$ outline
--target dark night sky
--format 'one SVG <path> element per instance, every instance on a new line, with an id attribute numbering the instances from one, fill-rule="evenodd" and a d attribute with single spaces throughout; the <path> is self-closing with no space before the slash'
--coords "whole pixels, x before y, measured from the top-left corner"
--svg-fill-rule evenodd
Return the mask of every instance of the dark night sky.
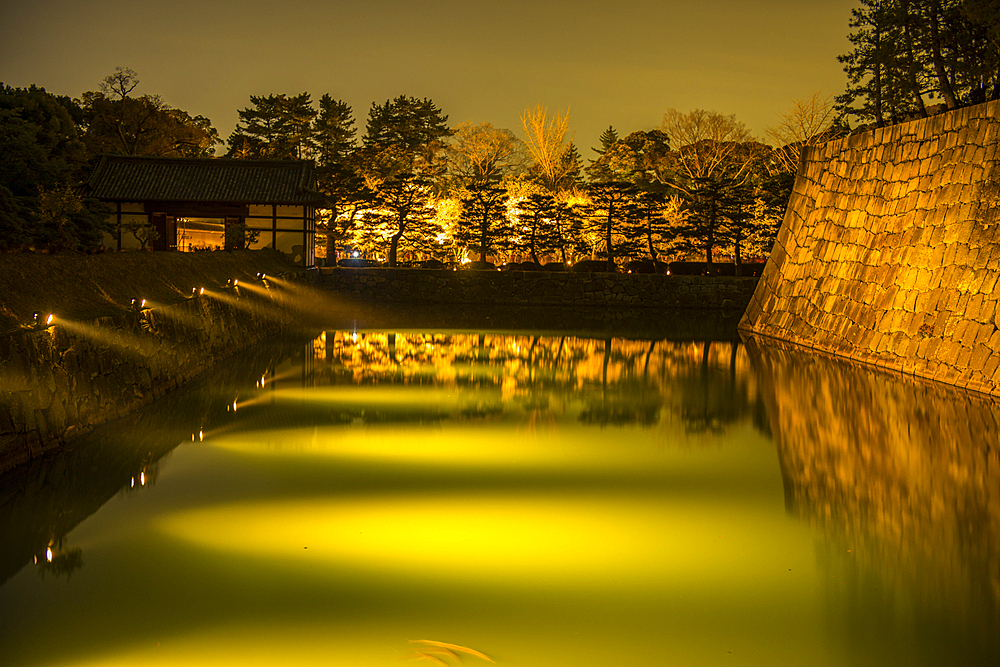
<path id="1" fill-rule="evenodd" d="M 0 81 L 13 86 L 41 85 L 51 92 L 79 97 L 84 90 L 94 90 L 118 64 L 137 70 L 141 83 L 136 93 L 159 94 L 169 105 L 209 117 L 226 139 L 252 94 L 311 92 L 315 100 L 325 92 L 352 105 L 361 131 L 370 105 L 400 94 L 432 98 L 455 125 L 460 121 L 489 122 L 521 134 L 519 116 L 528 105 L 543 104 L 553 111 L 569 107 L 572 132 L 585 157 L 609 123 L 622 133 L 658 127 L 664 110 L 704 108 L 738 116 L 759 137 L 795 99 L 842 93 L 846 80 L 836 57 L 848 51 L 848 18 L 856 0 L 621 0 L 612 3 L 587 0 L 509 0 L 501 4 L 455 0 L 284 1 L 248 0 L 244 2 L 109 0 L 0 0 Z"/>

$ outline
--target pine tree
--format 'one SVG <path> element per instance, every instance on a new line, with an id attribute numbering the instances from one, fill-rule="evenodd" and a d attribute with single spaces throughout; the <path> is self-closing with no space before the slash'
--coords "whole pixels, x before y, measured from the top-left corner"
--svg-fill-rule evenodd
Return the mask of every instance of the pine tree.
<path id="1" fill-rule="evenodd" d="M 639 254 L 640 250 L 645 251 L 654 262 L 658 261 L 659 254 L 657 246 L 657 242 L 663 239 L 666 232 L 666 222 L 662 216 L 665 203 L 665 197 L 663 193 L 646 190 L 638 190 L 630 202 L 630 209 L 625 217 L 630 224 L 627 231 L 635 255 Z"/>
<path id="2" fill-rule="evenodd" d="M 403 173 L 418 174 L 423 177 L 434 178 L 443 171 L 443 167 L 436 158 L 444 145 L 444 140 L 452 133 L 447 124 L 448 117 L 427 97 L 422 100 L 401 95 L 380 105 L 374 103 L 369 112 L 362 152 L 366 171 L 376 178 L 390 178 Z"/>
<path id="3" fill-rule="evenodd" d="M 631 183 L 619 181 L 600 183 L 592 183 L 587 186 L 587 192 L 592 204 L 590 219 L 592 228 L 599 233 L 603 243 L 604 253 L 608 264 L 607 269 L 610 273 L 616 270 L 615 260 L 620 251 L 624 250 L 627 244 L 622 227 L 630 211 L 630 205 L 636 193 L 636 189 Z"/>
<path id="4" fill-rule="evenodd" d="M 429 240 L 434 239 L 443 232 L 435 222 L 435 210 L 431 202 L 430 183 L 425 179 L 406 174 L 383 182 L 378 192 L 375 206 L 365 221 L 366 226 L 382 226 L 389 235 L 387 257 L 389 266 L 396 267 L 400 245 L 404 243 L 413 247 L 422 248 L 426 247 Z"/>
<path id="5" fill-rule="evenodd" d="M 308 159 L 313 157 L 316 147 L 313 135 L 313 122 L 317 116 L 317 111 L 312 105 L 311 96 L 308 92 L 290 97 L 283 94 L 264 96 L 250 96 L 251 106 L 237 112 L 240 119 L 235 130 L 228 140 L 229 150 L 228 156 L 246 159 Z"/>
<path id="6" fill-rule="evenodd" d="M 709 273 L 713 272 L 714 251 L 719 246 L 729 242 L 734 244 L 737 264 L 741 261 L 741 245 L 747 236 L 751 219 L 750 208 L 753 202 L 752 188 L 738 179 L 722 176 L 696 179 L 684 205 L 687 215 L 685 230 L 691 248 L 703 250 Z"/>
<path id="7" fill-rule="evenodd" d="M 462 212 L 455 235 L 456 241 L 474 252 L 478 252 L 481 262 L 486 262 L 491 250 L 505 240 L 508 224 L 505 215 L 509 196 L 506 188 L 486 185 L 469 187 L 462 199 Z"/>
<path id="8" fill-rule="evenodd" d="M 941 97 L 948 109 L 1000 98 L 1000 46 L 995 36 L 996 18 L 988 6 L 993 0 L 861 0 L 862 7 L 852 10 L 850 40 L 855 48 L 849 53 L 838 57 L 848 77 L 848 89 L 837 98 L 842 114 L 859 118 L 864 123 L 880 127 L 927 115 L 929 111 L 924 98 Z"/>
<path id="9" fill-rule="evenodd" d="M 519 250 L 527 251 L 534 263 L 540 264 L 538 253 L 539 248 L 547 248 L 554 245 L 552 215 L 556 206 L 556 200 L 549 192 L 532 194 L 518 204 L 516 219 L 519 229 L 519 237 L 521 241 L 518 245 Z"/>

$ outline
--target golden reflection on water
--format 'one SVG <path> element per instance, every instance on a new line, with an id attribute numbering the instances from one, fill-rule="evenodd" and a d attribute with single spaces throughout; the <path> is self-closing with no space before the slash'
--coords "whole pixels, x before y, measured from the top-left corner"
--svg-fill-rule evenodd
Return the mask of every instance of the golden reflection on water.
<path id="1" fill-rule="evenodd" d="M 185 425 L 183 441 L 167 462 L 128 468 L 126 489 L 62 541 L 51 540 L 51 564 L 37 551 L 35 568 L 60 577 L 17 576 L 0 589 L 0 602 L 17 604 L 17 614 L 0 614 L 14 630 L 0 644 L 19 665 L 326 665 L 474 664 L 483 658 L 518 667 L 636 665 L 772 665 L 994 664 L 997 587 L 997 410 L 988 404 L 781 350 L 716 342 L 678 342 L 487 332 L 346 331 L 325 332 L 299 347 L 295 356 L 222 391 L 203 431 Z"/>
<path id="2" fill-rule="evenodd" d="M 423 496 L 417 498 L 388 496 L 361 500 L 303 498 L 290 501 L 218 506 L 165 516 L 159 526 L 170 535 L 219 552 L 281 560 L 282 566 L 335 572 L 346 569 L 434 581 L 488 584 L 505 581 L 517 588 L 617 589 L 640 585 L 649 592 L 683 588 L 692 592 L 709 588 L 734 588 L 748 572 L 757 570 L 769 556 L 783 530 L 781 516 L 765 520 L 755 510 L 726 505 L 727 519 L 718 520 L 719 505 L 679 499 L 672 503 L 651 499 L 592 497 L 574 494 L 567 498 L 522 494 L 464 498 Z M 720 549 L 720 545 L 732 542 L 740 536 L 740 551 Z M 743 526 L 748 519 L 755 522 L 753 532 Z M 775 584 L 783 575 L 775 570 Z"/>
<path id="3" fill-rule="evenodd" d="M 964 635 L 953 664 L 995 664 L 1000 655 L 1000 404 L 991 398 L 809 354 L 799 350 L 750 340 L 747 345 L 765 396 L 786 490 L 788 511 L 822 535 L 819 560 L 828 572 L 828 597 L 838 629 L 854 641 L 869 641 L 890 625 L 920 633 Z M 881 627 L 856 623 L 859 617 L 874 619 Z"/>

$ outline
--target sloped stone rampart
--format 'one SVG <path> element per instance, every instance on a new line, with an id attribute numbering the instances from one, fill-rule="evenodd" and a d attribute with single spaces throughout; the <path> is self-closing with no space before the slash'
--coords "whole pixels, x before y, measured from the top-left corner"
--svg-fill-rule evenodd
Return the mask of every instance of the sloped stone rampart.
<path id="1" fill-rule="evenodd" d="M 1000 394 L 1000 292 L 996 291 L 1000 270 L 1000 100 L 829 142 L 805 150 L 786 214 L 768 264 L 740 324 L 740 330 L 776 338 L 854 360 L 987 393 Z"/>

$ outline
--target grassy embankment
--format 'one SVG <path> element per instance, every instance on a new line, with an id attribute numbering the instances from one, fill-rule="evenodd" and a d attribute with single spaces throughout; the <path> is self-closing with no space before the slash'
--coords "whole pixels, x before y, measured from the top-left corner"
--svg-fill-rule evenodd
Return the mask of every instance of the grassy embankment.
<path id="1" fill-rule="evenodd" d="M 71 253 L 49 255 L 29 253 L 0 254 L 0 336 L 12 333 L 30 324 L 34 312 L 53 313 L 58 317 L 81 321 L 122 313 L 127 310 L 133 298 L 147 299 L 147 306 L 172 303 L 189 296 L 193 287 L 219 288 L 232 278 L 243 280 L 251 278 L 258 272 L 277 274 L 301 269 L 290 264 L 281 253 L 263 250 L 249 251 L 194 253 L 159 252 L 132 252 L 86 255 Z"/>

